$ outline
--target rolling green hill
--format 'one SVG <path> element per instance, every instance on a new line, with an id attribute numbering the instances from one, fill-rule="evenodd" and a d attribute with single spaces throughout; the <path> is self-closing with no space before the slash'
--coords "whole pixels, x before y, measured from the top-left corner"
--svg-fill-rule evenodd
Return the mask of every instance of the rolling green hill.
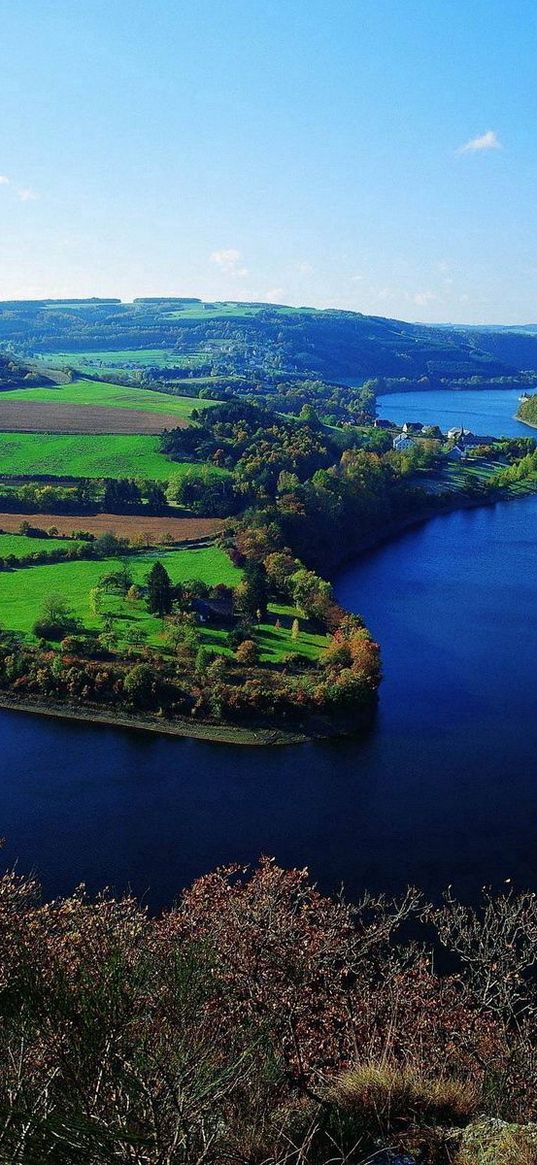
<path id="1" fill-rule="evenodd" d="M 55 353 L 70 354 L 76 367 L 76 355 L 117 351 L 127 358 L 139 352 L 141 363 L 147 364 L 147 352 L 155 353 L 155 366 L 161 361 L 178 372 L 194 369 L 201 375 L 314 375 L 328 378 L 357 379 L 375 376 L 402 377 L 460 378 L 474 375 L 501 376 L 513 370 L 500 347 L 494 352 L 491 334 L 406 323 L 347 311 L 292 308 L 280 305 L 233 303 L 205 303 L 193 300 L 136 300 L 132 303 L 88 301 L 66 303 L 45 301 L 0 303 L 0 344 L 9 343 L 28 357 L 43 356 L 52 364 Z M 524 344 L 535 344 L 535 367 L 537 367 L 537 337 L 523 337 Z"/>
<path id="2" fill-rule="evenodd" d="M 195 397 L 181 397 L 134 387 L 128 387 L 107 382 L 91 380 L 77 380 L 71 383 L 38 387 L 17 388 L 6 392 L 2 399 L 28 402 L 57 403 L 100 406 L 167 414 L 174 414 L 182 418 L 189 418 L 193 410 L 212 406 L 214 401 L 199 400 Z"/>

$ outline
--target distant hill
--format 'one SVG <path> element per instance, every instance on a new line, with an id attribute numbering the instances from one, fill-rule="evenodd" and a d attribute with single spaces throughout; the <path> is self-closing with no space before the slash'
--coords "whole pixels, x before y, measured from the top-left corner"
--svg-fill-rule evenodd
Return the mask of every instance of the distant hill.
<path id="1" fill-rule="evenodd" d="M 486 352 L 491 358 L 510 366 L 520 371 L 529 370 L 533 371 L 537 370 L 537 326 L 529 325 L 519 328 L 479 329 L 464 330 L 460 329 L 451 330 L 450 335 L 457 335 L 481 352 Z"/>
<path id="2" fill-rule="evenodd" d="M 23 357 L 44 356 L 53 363 L 54 353 L 72 353 L 75 365 L 77 352 L 152 352 L 157 366 L 161 350 L 176 363 L 209 374 L 309 375 L 334 380 L 359 380 L 371 377 L 406 378 L 410 383 L 425 377 L 433 384 L 479 377 L 489 379 L 512 375 L 516 370 L 537 368 L 537 335 L 528 330 L 483 330 L 428 326 L 337 310 L 319 310 L 253 303 L 204 303 L 194 298 L 152 298 L 125 303 L 116 300 L 16 301 L 0 304 L 0 344 L 12 344 Z"/>

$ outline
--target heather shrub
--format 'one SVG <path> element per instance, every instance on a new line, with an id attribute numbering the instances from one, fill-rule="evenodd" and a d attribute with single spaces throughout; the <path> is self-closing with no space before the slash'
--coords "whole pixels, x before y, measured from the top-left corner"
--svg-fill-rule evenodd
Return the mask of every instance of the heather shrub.
<path id="1" fill-rule="evenodd" d="M 37 884 L 11 873 L 0 879 L 0 1160 L 15 1165 L 113 1165 L 321 1165 L 363 1162 L 389 1144 L 415 1156 L 424 1165 L 454 1165 L 456 1145 L 458 1165 L 489 1165 L 469 1137 L 477 1114 L 527 1121 L 535 1104 L 535 1036 L 529 1004 L 516 1020 L 486 1006 L 462 970 L 452 974 L 435 974 L 425 948 L 402 939 L 402 928 L 411 920 L 415 931 L 424 908 L 413 890 L 397 901 L 366 896 L 356 905 L 320 894 L 304 870 L 283 870 L 266 858 L 255 870 L 227 867 L 197 880 L 172 910 L 155 919 L 132 898 L 87 897 L 82 887 L 68 898 L 43 903 Z M 512 1145 L 518 1145 L 520 1165 L 532 1165 L 533 1144 L 511 1125 L 496 1128 L 497 1165 L 511 1165 Z"/>

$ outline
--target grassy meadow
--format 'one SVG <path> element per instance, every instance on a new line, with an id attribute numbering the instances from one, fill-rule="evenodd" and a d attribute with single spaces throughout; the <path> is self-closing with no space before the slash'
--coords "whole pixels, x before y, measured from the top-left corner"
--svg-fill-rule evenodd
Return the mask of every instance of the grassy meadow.
<path id="1" fill-rule="evenodd" d="M 10 557 L 23 558 L 30 554 L 68 548 L 81 544 L 76 540 L 63 538 L 42 538 L 12 533 L 6 533 L 0 532 L 0 559 Z M 47 516 L 43 514 L 42 526 L 53 525 L 52 519 L 47 524 Z M 21 523 L 25 520 L 25 516 L 21 514 L 20 519 Z"/>
<path id="2" fill-rule="evenodd" d="M 85 369 L 89 370 L 98 368 L 100 373 L 104 370 L 117 368 L 172 367 L 177 366 L 195 368 L 200 360 L 194 355 L 180 355 L 172 349 L 156 349 L 146 348 L 121 350 L 110 348 L 111 349 L 72 351 L 44 352 L 35 357 L 48 367 Z"/>
<path id="3" fill-rule="evenodd" d="M 46 598 L 51 595 L 61 596 L 86 628 L 97 630 L 101 625 L 100 619 L 91 615 L 89 605 L 89 593 L 103 575 L 118 568 L 118 559 L 106 559 L 98 561 L 89 560 L 28 567 L 10 572 L 0 572 L 0 622 L 3 628 L 31 636 L 32 628 Z M 220 548 L 211 546 L 173 551 L 156 551 L 123 559 L 135 582 L 143 583 L 150 568 L 157 559 L 164 565 L 174 583 L 198 579 L 212 586 L 222 583 L 235 586 L 240 579 L 240 572 Z M 126 630 L 134 624 L 143 626 L 151 638 L 156 639 L 161 635 L 162 623 L 147 613 L 144 603 L 130 604 L 113 595 L 105 596 L 103 610 L 123 619 Z"/>
<path id="4" fill-rule="evenodd" d="M 170 415 L 174 414 L 181 418 L 189 418 L 193 409 L 211 407 L 216 402 L 190 397 L 180 397 L 144 389 L 91 380 L 80 380 L 64 385 L 9 390 L 2 394 L 2 399 L 9 401 L 76 404 L 83 406 L 91 405 L 138 410 Z"/>
<path id="5" fill-rule="evenodd" d="M 115 594 L 103 594 L 101 616 L 97 617 L 90 612 L 89 593 L 103 575 L 118 567 L 118 559 L 88 560 L 28 567 L 8 572 L 0 572 L 1 627 L 32 639 L 32 629 L 46 598 L 51 595 L 61 596 L 88 631 L 102 630 L 102 615 L 109 615 L 114 618 L 120 646 L 126 641 L 130 632 L 140 629 L 149 644 L 162 647 L 163 622 L 147 612 L 144 599 L 132 603 Z M 212 586 L 222 583 L 233 587 L 240 581 L 241 573 L 219 547 L 210 546 L 177 550 L 157 550 L 123 559 L 135 582 L 142 584 L 152 564 L 158 560 L 164 565 L 174 583 L 198 579 Z M 262 661 L 279 664 L 286 655 L 298 653 L 314 660 L 326 645 L 327 636 L 311 631 L 296 609 L 290 606 L 271 603 L 266 619 L 254 630 Z M 39 548 L 67 545 L 59 539 L 40 540 L 19 535 L 0 534 L 0 558 L 12 554 L 20 556 Z M 229 656 L 233 654 L 228 645 L 228 629 L 199 626 L 202 642 L 210 649 Z M 291 628 L 295 616 L 299 619 L 299 639 L 291 638 Z"/>
<path id="6" fill-rule="evenodd" d="M 8 433 L 1 432 L 0 437 L 0 473 L 6 475 L 83 477 L 90 478 L 142 478 L 158 481 L 164 481 L 193 469 L 210 477 L 221 475 L 227 471 L 199 464 L 170 462 L 159 450 L 159 437 L 139 435 L 119 435 Z"/>

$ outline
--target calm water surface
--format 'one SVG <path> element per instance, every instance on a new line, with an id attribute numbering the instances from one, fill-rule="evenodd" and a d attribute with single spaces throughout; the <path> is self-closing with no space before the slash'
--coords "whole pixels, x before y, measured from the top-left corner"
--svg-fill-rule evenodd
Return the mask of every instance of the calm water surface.
<path id="1" fill-rule="evenodd" d="M 6 858 L 40 874 L 48 893 L 66 892 L 82 880 L 93 890 L 107 883 L 120 890 L 130 887 L 156 908 L 171 902 L 182 885 L 221 862 L 252 860 L 262 852 L 274 854 L 282 864 L 308 864 L 323 887 L 331 890 L 343 880 L 351 893 L 366 887 L 398 890 L 411 880 L 434 894 L 449 882 L 471 898 L 485 881 L 498 882 L 509 875 L 520 884 L 537 885 L 537 642 L 534 615 L 537 605 L 537 497 L 436 518 L 366 557 L 339 579 L 338 596 L 349 608 L 363 613 L 382 645 L 385 674 L 377 722 L 367 739 L 268 750 L 229 747 L 0 713 L 0 833 L 7 835 Z"/>
<path id="2" fill-rule="evenodd" d="M 424 425 L 437 423 L 445 433 L 451 427 L 462 425 L 476 434 L 496 436 L 536 435 L 534 430 L 513 419 L 518 407 L 521 388 L 490 391 L 452 391 L 444 390 L 421 392 L 390 394 L 378 397 L 378 415 L 399 424 L 409 421 L 421 421 Z"/>

